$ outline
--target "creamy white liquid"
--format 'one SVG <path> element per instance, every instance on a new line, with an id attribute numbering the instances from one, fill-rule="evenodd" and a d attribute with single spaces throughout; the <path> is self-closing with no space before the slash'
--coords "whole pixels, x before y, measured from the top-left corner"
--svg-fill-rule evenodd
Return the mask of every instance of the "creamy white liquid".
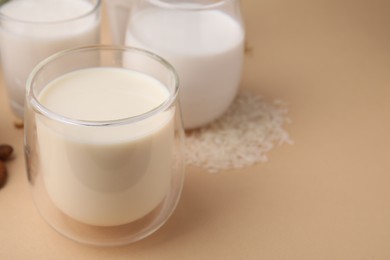
<path id="1" fill-rule="evenodd" d="M 81 18 L 72 20 L 74 18 L 82 16 L 93 10 L 94 6 L 91 2 L 84 0 L 14 0 L 8 2 L 0 7 L 0 13 L 5 16 L 1 18 L 0 37 L 0 45 L 2 64 L 5 80 L 12 108 L 19 116 L 23 117 L 23 108 L 25 89 L 25 85 L 28 75 L 36 64 L 48 56 L 56 52 L 64 49 L 84 45 L 99 43 L 99 20 L 98 13 Z"/>
<path id="2" fill-rule="evenodd" d="M 240 24 L 230 17 L 222 12 L 213 10 L 199 11 L 193 11 L 152 9 L 138 12 L 132 15 L 128 24 L 126 40 L 126 45 L 141 47 L 152 51 L 167 59 L 177 70 L 182 87 L 180 95 L 184 125 L 187 128 L 196 128 L 217 118 L 228 108 L 235 96 L 239 86 L 243 57 L 244 32 Z"/>
<path id="3" fill-rule="evenodd" d="M 40 165 L 45 185 L 50 198 L 59 209 L 72 218 L 86 224 L 102 226 L 114 226 L 130 223 L 148 214 L 161 203 L 170 189 L 172 160 L 172 151 L 174 135 L 173 122 L 173 108 L 135 123 L 116 126 L 96 127 L 86 127 L 55 122 L 41 116 L 37 116 L 37 135 L 41 158 Z M 157 107 L 169 98 L 169 93 L 164 85 L 150 76 L 126 69 L 104 67 L 79 70 L 65 75 L 48 84 L 39 97 L 40 102 L 49 109 L 57 113 L 70 118 L 96 121 L 120 119 L 143 114 Z"/>

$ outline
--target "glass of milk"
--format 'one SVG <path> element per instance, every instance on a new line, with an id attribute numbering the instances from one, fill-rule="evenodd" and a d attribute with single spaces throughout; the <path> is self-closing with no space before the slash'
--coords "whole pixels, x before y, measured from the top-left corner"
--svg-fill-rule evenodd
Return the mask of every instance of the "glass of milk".
<path id="1" fill-rule="evenodd" d="M 17 116 L 23 118 L 23 106 L 26 80 L 28 75 L 36 64 L 48 56 L 63 49 L 86 45 L 99 43 L 100 39 L 100 20 L 101 0 L 10 0 L 0 6 L 0 41 L 1 63 L 10 104 L 13 111 Z"/>
<path id="2" fill-rule="evenodd" d="M 239 87 L 242 72 L 244 45 L 244 31 L 240 9 L 240 2 L 236 0 L 140 0 L 131 0 L 132 5 L 130 10 L 125 40 L 126 45 L 144 48 L 154 52 L 168 60 L 176 69 L 180 78 L 182 87 L 180 95 L 184 125 L 186 129 L 198 128 L 220 117 L 229 107 L 236 95 Z"/>
<path id="3" fill-rule="evenodd" d="M 99 45 L 65 50 L 47 58 L 34 69 L 27 81 L 25 116 L 25 148 L 28 176 L 34 200 L 41 215 L 52 227 L 65 236 L 80 242 L 95 245 L 121 245 L 136 241 L 149 235 L 158 229 L 172 213 L 180 196 L 184 175 L 183 144 L 184 133 L 178 101 L 178 78 L 172 66 L 157 55 L 140 49 Z"/>

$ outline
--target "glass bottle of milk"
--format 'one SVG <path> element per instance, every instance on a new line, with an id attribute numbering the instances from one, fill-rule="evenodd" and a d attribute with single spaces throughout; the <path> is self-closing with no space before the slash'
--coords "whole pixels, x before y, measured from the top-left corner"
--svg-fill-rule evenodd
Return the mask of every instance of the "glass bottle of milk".
<path id="1" fill-rule="evenodd" d="M 97 44 L 100 40 L 100 18 L 101 0 L 10 0 L 0 6 L 0 37 L 1 63 L 5 82 L 11 107 L 17 116 L 23 118 L 23 105 L 24 101 L 26 80 L 33 67 L 39 62 L 48 56 L 58 51 L 65 49 L 84 45 Z"/>
<path id="2" fill-rule="evenodd" d="M 243 62 L 244 32 L 240 9 L 240 2 L 236 0 L 194 0 L 196 1 L 155 0 L 129 1 L 133 3 L 129 17 L 125 41 L 126 45 L 144 48 L 152 51 L 167 59 L 175 68 L 179 75 L 182 87 L 180 97 L 184 125 L 186 129 L 193 129 L 207 124 L 221 116 L 228 108 L 236 96 L 240 82 Z"/>

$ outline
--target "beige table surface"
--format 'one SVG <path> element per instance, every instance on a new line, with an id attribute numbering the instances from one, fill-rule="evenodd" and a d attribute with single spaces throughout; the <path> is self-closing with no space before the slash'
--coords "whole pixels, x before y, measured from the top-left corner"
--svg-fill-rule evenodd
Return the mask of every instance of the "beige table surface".
<path id="1" fill-rule="evenodd" d="M 14 119 L 8 107 L 3 82 L 0 87 L 0 143 L 11 143 L 15 148 L 15 159 L 8 163 L 10 174 L 8 183 L 0 192 L 0 259 L 386 259 L 390 259 L 390 25 L 390 0 L 244 0 L 242 4 L 246 23 L 247 39 L 252 51 L 246 56 L 242 87 L 270 99 L 280 98 L 288 102 L 293 123 L 286 127 L 296 144 L 279 146 L 269 153 L 270 161 L 240 170 L 228 171 L 213 175 L 196 168 L 188 168 L 183 194 L 177 209 L 166 225 L 149 238 L 128 246 L 117 248 L 97 248 L 81 245 L 62 237 L 46 225 L 35 210 L 26 177 L 23 154 L 23 131 L 13 128 Z"/>

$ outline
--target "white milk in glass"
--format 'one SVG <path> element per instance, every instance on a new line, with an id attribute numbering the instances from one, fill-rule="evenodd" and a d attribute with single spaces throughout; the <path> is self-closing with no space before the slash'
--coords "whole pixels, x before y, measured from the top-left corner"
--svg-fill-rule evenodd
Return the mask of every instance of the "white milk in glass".
<path id="1" fill-rule="evenodd" d="M 183 119 L 185 128 L 195 128 L 212 121 L 224 113 L 236 95 L 240 81 L 243 56 L 243 50 L 244 34 L 243 29 L 239 23 L 228 15 L 218 10 L 206 10 L 189 12 L 182 10 L 145 9 L 145 10 L 134 13 L 130 18 L 127 30 L 126 44 L 130 46 L 142 47 L 158 54 L 168 60 L 178 72 L 182 87 L 180 97 Z"/>
<path id="2" fill-rule="evenodd" d="M 57 122 L 38 115 L 36 120 L 38 144 L 41 155 L 41 171 L 47 192 L 54 205 L 71 218 L 86 224 L 101 226 L 115 226 L 129 223 L 141 218 L 154 210 L 164 199 L 170 188 L 173 156 L 172 152 L 174 140 L 173 107 L 133 123 L 113 126 L 94 127 L 66 124 Z M 169 93 L 166 87 L 154 78 L 135 71 L 119 68 L 100 67 L 79 70 L 64 75 L 48 84 L 39 96 L 39 101 L 50 110 L 63 116 L 75 119 L 98 121 L 116 120 L 140 115 L 156 108 L 169 98 Z"/>
<path id="3" fill-rule="evenodd" d="M 48 56 L 56 52 L 64 49 L 84 45 L 99 43 L 99 20 L 98 13 L 90 13 L 96 6 L 91 1 L 81 0 L 13 0 L 3 4 L 0 8 L 0 13 L 2 14 L 0 30 L 0 42 L 2 65 L 6 84 L 12 108 L 19 116 L 23 117 L 23 106 L 25 91 L 25 85 L 28 75 L 36 64 Z"/>

